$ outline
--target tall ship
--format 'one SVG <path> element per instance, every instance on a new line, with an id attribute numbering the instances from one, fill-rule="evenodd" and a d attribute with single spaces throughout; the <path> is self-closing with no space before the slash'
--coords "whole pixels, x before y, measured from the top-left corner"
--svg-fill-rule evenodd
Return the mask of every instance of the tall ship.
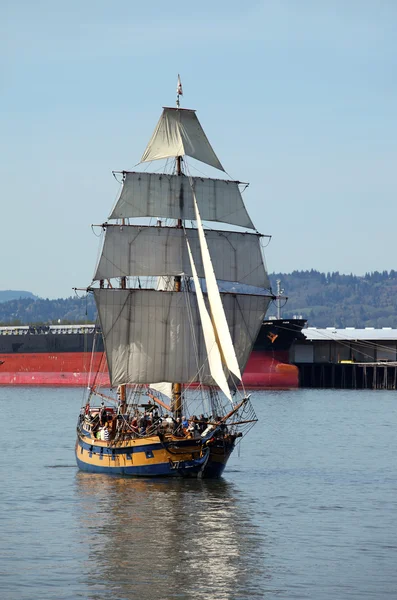
<path id="1" fill-rule="evenodd" d="M 204 132 L 194 110 L 180 108 L 181 83 L 178 77 L 177 108 L 165 107 L 140 162 L 155 162 L 154 171 L 119 172 L 122 182 L 121 193 L 102 228 L 104 232 L 103 246 L 88 293 L 93 293 L 97 308 L 111 389 L 105 389 L 101 380 L 102 368 L 98 365 L 99 379 L 94 379 L 84 400 L 77 424 L 76 458 L 79 469 L 87 472 L 141 476 L 194 477 L 220 477 L 237 443 L 257 421 L 255 413 L 242 381 L 242 375 L 269 304 L 273 298 L 263 260 L 260 234 L 256 231 L 243 202 L 239 182 L 191 175 L 190 157 L 225 172 Z M 158 169 L 156 162 L 166 159 L 165 167 Z M 223 224 L 223 228 L 214 228 L 214 222 Z"/>

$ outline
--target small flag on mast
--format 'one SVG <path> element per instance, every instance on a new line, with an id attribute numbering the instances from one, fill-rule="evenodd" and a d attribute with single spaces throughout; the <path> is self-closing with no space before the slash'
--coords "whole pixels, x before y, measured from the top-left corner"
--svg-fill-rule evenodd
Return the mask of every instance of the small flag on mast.
<path id="1" fill-rule="evenodd" d="M 181 82 L 180 75 L 178 74 L 177 91 L 177 95 L 183 95 L 183 91 Z"/>

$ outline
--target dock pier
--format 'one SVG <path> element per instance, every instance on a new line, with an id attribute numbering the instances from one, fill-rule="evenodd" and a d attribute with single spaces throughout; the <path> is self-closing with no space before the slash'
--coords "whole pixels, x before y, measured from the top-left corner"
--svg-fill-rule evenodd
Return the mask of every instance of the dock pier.
<path id="1" fill-rule="evenodd" d="M 351 328 L 340 329 L 332 328 L 321 329 L 309 327 L 301 331 L 305 336 L 304 340 L 297 340 L 293 345 L 290 352 L 290 362 L 299 368 L 300 387 L 307 388 L 397 390 L 397 329 L 389 328 L 376 329 L 372 328 L 359 329 Z"/>
<path id="2" fill-rule="evenodd" d="M 397 390 L 397 362 L 391 363 L 366 363 L 344 364 L 320 364 L 316 363 L 308 364 L 299 364 L 295 363 L 299 370 L 300 387 L 308 388 L 339 389 L 378 389 Z"/>

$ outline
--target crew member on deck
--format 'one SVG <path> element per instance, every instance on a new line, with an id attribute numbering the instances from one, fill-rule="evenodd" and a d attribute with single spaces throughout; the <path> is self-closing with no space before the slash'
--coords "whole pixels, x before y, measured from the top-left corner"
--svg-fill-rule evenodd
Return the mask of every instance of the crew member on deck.
<path id="1" fill-rule="evenodd" d="M 107 413 L 105 405 L 105 404 L 102 400 L 101 404 L 101 408 L 99 413 L 99 417 L 100 425 L 103 426 L 104 426 L 107 420 Z"/>

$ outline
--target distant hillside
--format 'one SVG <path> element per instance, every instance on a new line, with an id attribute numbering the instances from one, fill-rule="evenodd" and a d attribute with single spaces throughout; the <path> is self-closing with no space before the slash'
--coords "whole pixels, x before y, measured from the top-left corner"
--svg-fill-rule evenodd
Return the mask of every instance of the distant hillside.
<path id="1" fill-rule="evenodd" d="M 36 299 L 38 297 L 36 296 L 30 292 L 26 291 L 4 290 L 0 290 L 0 303 L 7 302 L 11 300 L 17 299 L 24 298 Z"/>
<path id="2" fill-rule="evenodd" d="M 276 279 L 281 280 L 281 285 L 289 299 L 287 303 L 282 310 L 282 316 L 289 317 L 296 315 L 300 315 L 308 320 L 309 325 L 319 327 L 397 327 L 397 272 L 393 270 L 380 272 L 367 273 L 365 276 L 343 275 L 336 272 L 324 274 L 311 269 L 311 271 L 295 271 L 290 274 L 279 273 L 271 274 L 270 278 L 274 292 L 276 288 Z M 276 314 L 273 306 L 267 314 Z"/>
<path id="3" fill-rule="evenodd" d="M 270 275 L 273 291 L 276 292 L 276 280 L 280 279 L 285 295 L 289 297 L 288 301 L 282 308 L 282 317 L 291 317 L 295 315 L 301 315 L 306 318 L 311 326 L 324 327 L 330 326 L 341 327 L 397 327 L 397 271 L 368 273 L 363 277 L 352 275 L 342 275 L 337 272 L 323 273 L 312 271 L 295 271 L 290 274 L 274 273 Z M 28 292 L 11 292 L 0 292 L 0 296 L 6 293 L 14 294 L 13 299 L 0 302 L 0 324 L 40 324 L 84 322 L 94 322 L 96 318 L 96 308 L 91 294 L 83 298 L 71 297 L 66 299 L 48 300 L 37 298 Z M 275 305 L 271 305 L 267 315 L 276 315 Z M 30 297 L 20 297 L 27 293 Z"/>
<path id="4" fill-rule="evenodd" d="M 73 297 L 62 299 L 51 300 L 38 298 L 22 298 L 5 302 L 0 304 L 0 324 L 5 325 L 44 324 L 55 324 L 59 321 L 64 324 L 73 323 L 77 322 L 82 323 L 86 322 L 90 323 L 95 322 L 96 316 L 96 308 L 92 294 L 83 298 Z"/>

